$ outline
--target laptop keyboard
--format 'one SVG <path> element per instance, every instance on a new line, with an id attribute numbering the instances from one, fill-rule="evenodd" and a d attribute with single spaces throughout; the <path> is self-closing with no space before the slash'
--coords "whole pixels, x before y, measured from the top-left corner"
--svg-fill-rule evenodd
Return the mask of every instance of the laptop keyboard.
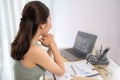
<path id="1" fill-rule="evenodd" d="M 73 54 L 77 52 L 75 50 L 71 48 L 72 49 L 64 49 L 67 51 Z"/>
<path id="2" fill-rule="evenodd" d="M 65 49 L 65 50 L 74 55 L 80 58 L 83 57 L 84 57 L 86 56 L 81 53 L 76 51 L 72 48 L 68 49 Z"/>

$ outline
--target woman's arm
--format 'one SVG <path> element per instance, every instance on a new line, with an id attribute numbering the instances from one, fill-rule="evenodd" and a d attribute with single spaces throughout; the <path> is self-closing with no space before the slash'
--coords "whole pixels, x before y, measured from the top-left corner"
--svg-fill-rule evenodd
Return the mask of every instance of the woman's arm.
<path id="1" fill-rule="evenodd" d="M 64 65 L 63 60 L 58 49 L 56 44 L 55 43 L 50 46 L 53 53 L 54 59 L 54 61 L 62 68 L 60 69 L 64 69 Z"/>
<path id="2" fill-rule="evenodd" d="M 52 55 L 52 52 L 50 47 L 47 51 L 47 52 L 51 58 Z"/>
<path id="3" fill-rule="evenodd" d="M 36 48 L 34 47 L 32 51 L 34 52 L 32 54 L 31 52 L 31 57 L 33 58 L 31 58 L 35 64 L 37 64 L 41 66 L 49 71 L 58 75 L 60 75 L 64 74 L 64 63 L 59 51 L 55 42 L 52 35 L 48 35 L 43 37 L 42 37 L 40 41 L 41 41 L 41 42 L 44 46 L 49 47 L 50 50 L 47 51 L 50 53 L 52 51 L 54 59 L 54 61 L 52 60 L 48 54 L 48 53 L 45 52 L 40 46 L 36 46 Z"/>
<path id="4" fill-rule="evenodd" d="M 51 57 L 47 54 L 49 53 L 45 53 L 47 52 L 39 46 L 38 45 L 32 48 L 31 49 L 32 52 L 30 54 L 30 58 L 34 63 L 39 65 L 45 69 L 57 75 L 63 75 L 64 73 L 64 66 L 63 61 L 60 54 L 59 53 L 56 49 L 56 48 L 55 44 L 52 48 L 55 48 L 51 50 L 55 53 L 53 53 L 54 58 L 54 62 L 52 58 L 51 60 Z"/>

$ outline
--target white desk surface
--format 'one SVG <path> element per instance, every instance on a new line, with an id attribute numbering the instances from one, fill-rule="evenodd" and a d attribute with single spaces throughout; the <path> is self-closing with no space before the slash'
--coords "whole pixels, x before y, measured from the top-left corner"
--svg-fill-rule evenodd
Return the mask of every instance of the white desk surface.
<path id="1" fill-rule="evenodd" d="M 120 80 L 120 67 L 113 61 L 111 59 L 109 65 L 103 65 L 105 66 L 97 65 L 93 65 L 95 66 L 97 70 L 100 74 L 104 80 Z M 63 57 L 63 59 L 65 62 L 68 61 L 68 60 Z M 45 78 L 45 80 L 46 80 L 46 79 Z"/>

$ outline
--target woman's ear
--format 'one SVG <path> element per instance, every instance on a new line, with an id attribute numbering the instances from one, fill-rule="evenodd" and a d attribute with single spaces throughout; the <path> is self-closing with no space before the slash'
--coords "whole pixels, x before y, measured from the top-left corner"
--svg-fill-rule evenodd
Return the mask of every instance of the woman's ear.
<path id="1" fill-rule="evenodd" d="M 47 24 L 41 24 L 39 25 L 41 29 L 44 29 L 46 25 Z"/>

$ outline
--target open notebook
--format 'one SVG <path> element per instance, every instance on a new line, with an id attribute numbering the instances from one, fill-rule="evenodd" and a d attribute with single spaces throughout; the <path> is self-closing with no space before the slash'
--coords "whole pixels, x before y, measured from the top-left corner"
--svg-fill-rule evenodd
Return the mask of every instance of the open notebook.
<path id="1" fill-rule="evenodd" d="M 101 76 L 100 77 L 99 73 L 92 64 L 88 63 L 87 64 L 87 60 L 80 60 L 82 61 L 71 62 L 67 62 L 63 63 L 65 64 L 65 74 L 61 76 L 59 76 L 55 75 L 56 80 L 69 80 L 73 79 L 73 76 L 89 77 L 94 77 L 99 80 L 103 80 Z"/>

